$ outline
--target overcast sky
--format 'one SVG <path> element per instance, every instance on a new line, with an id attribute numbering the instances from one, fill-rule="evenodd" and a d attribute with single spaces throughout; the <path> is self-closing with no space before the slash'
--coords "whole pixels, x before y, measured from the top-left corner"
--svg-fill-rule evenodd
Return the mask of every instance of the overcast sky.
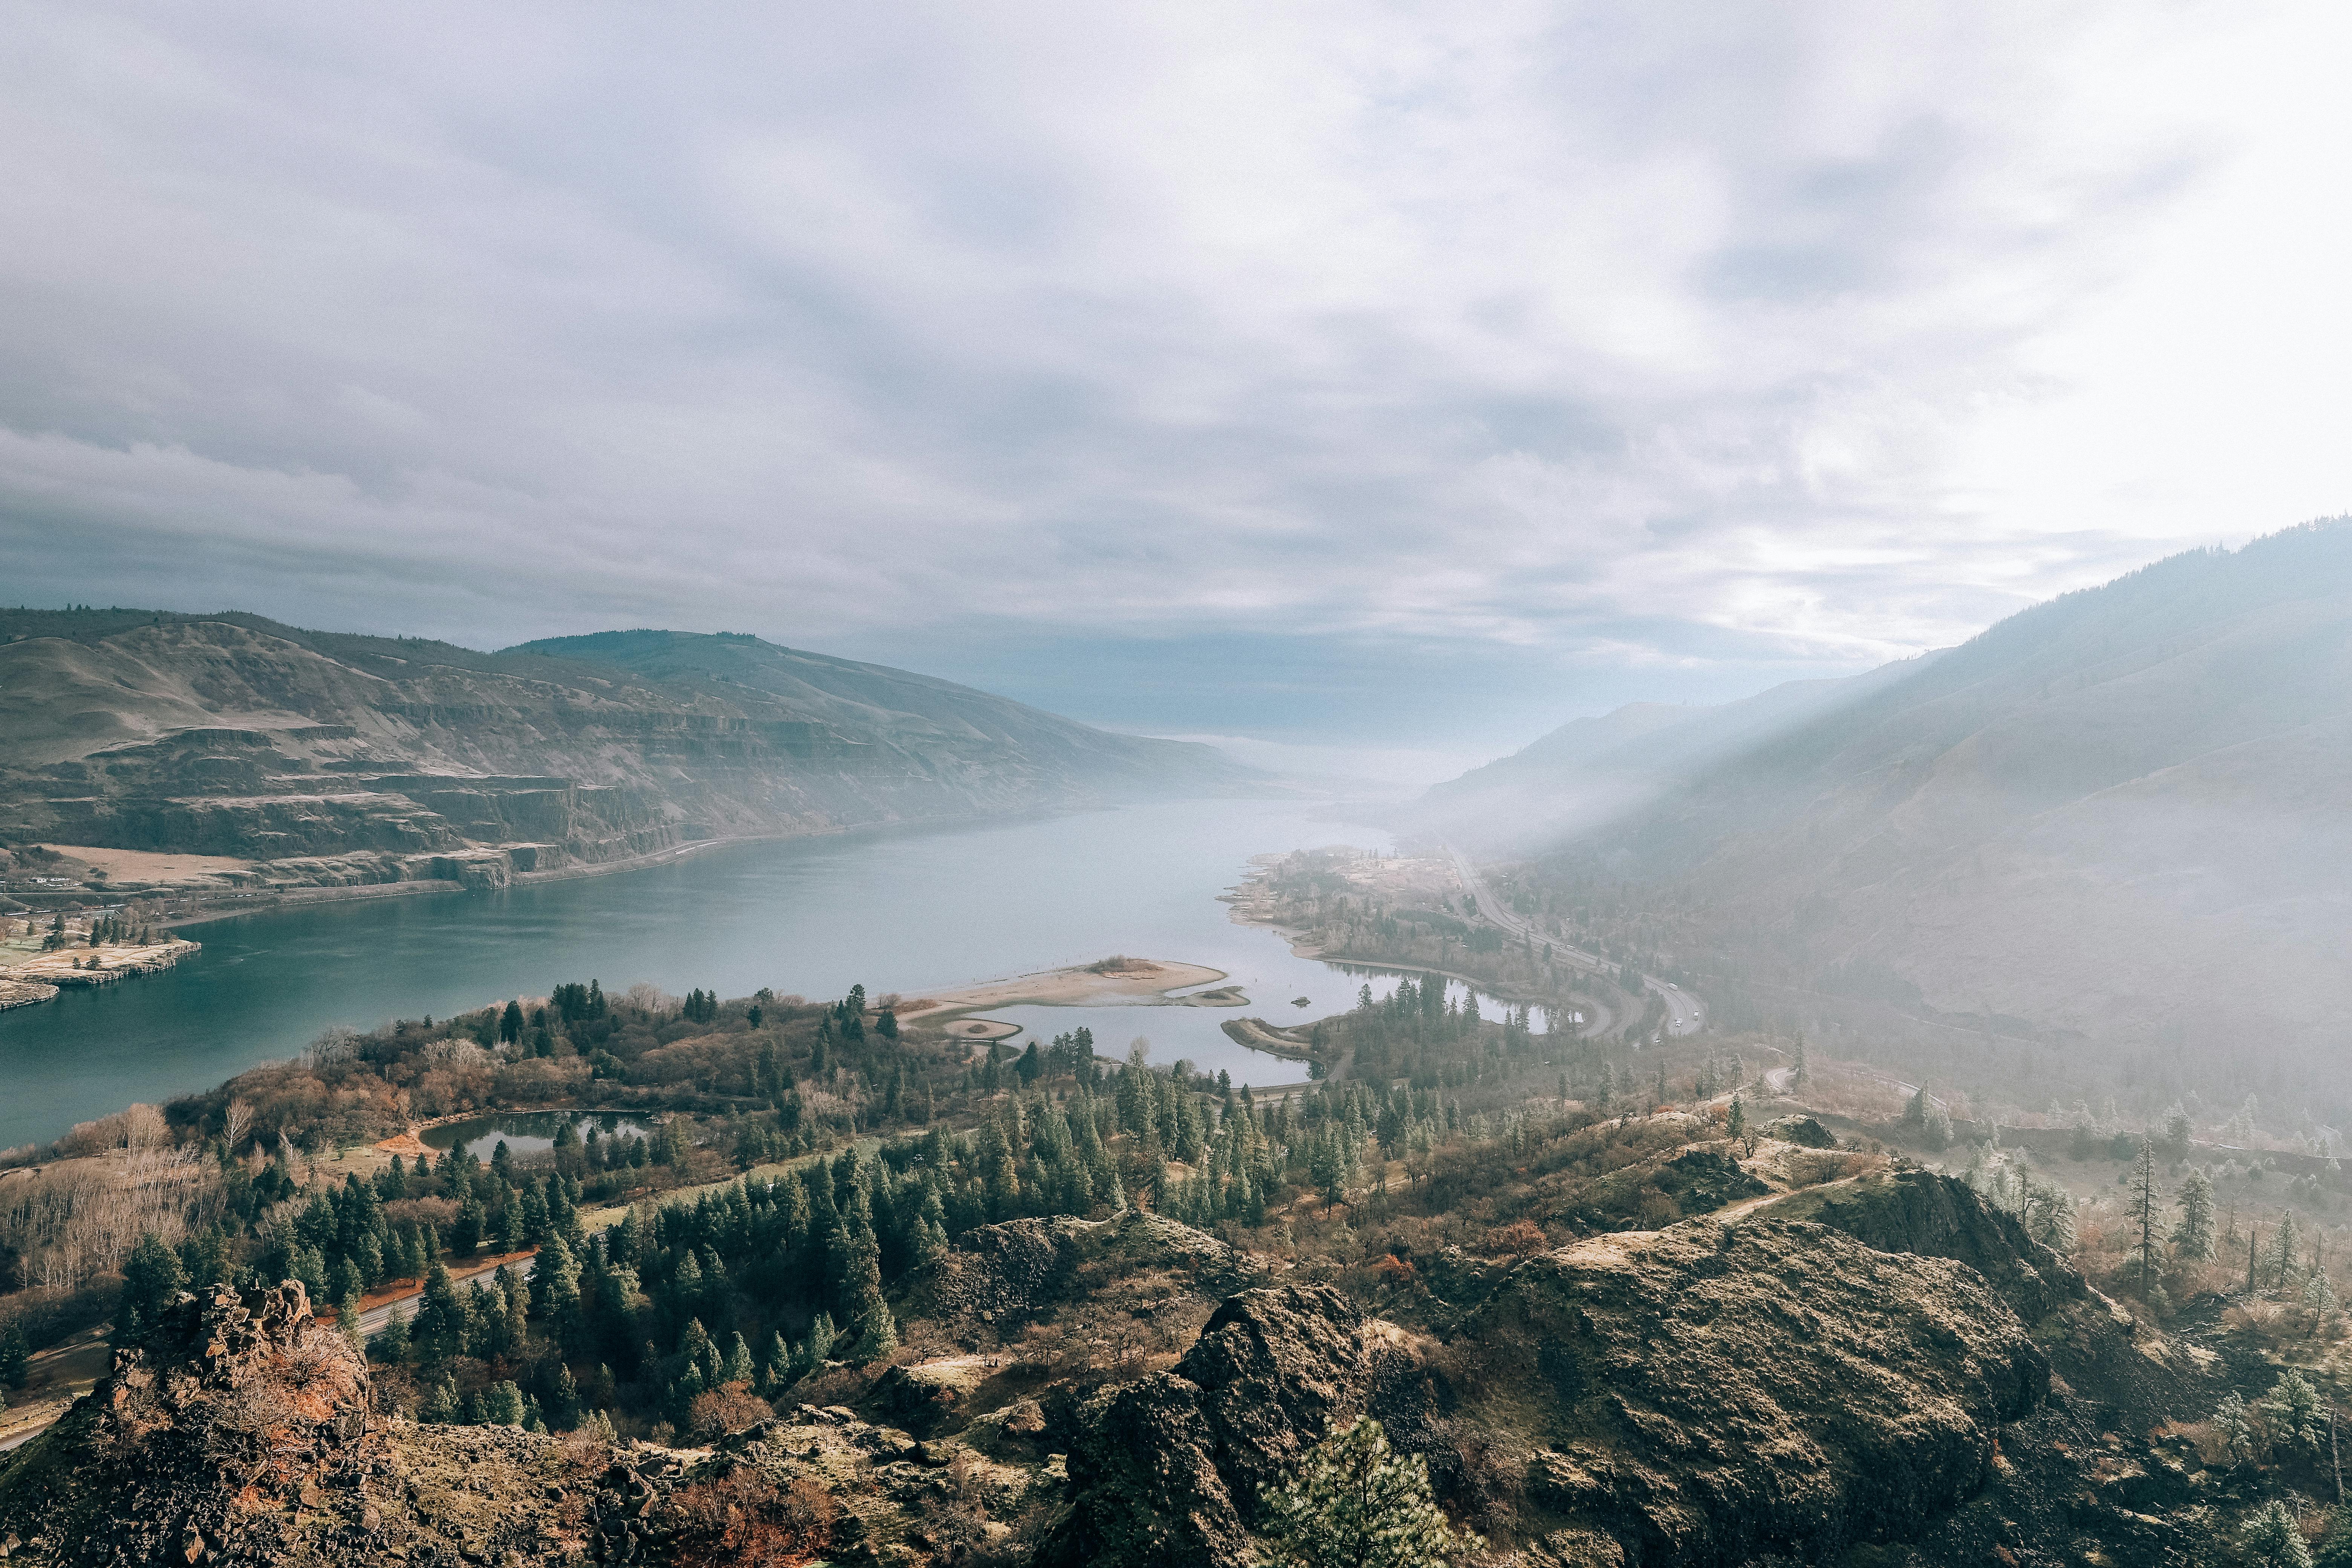
<path id="1" fill-rule="evenodd" d="M 310 626 L 443 636 L 475 647 L 618 626 L 727 629 L 945 674 L 1118 727 L 1484 755 L 1619 700 L 1717 699 L 1955 642 L 2020 605 L 2177 551 L 2352 509 L 2352 304 L 2343 282 L 2352 180 L 2342 7 L 2248 5 L 0 5 L 0 573 L 13 599 L 253 610 Z"/>

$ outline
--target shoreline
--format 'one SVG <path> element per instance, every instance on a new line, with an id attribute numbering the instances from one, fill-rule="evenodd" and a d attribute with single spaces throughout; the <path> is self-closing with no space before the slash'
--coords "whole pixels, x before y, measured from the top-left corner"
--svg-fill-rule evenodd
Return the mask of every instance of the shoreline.
<path id="1" fill-rule="evenodd" d="M 1280 1059 L 1311 1063 L 1314 1059 L 1309 1045 L 1290 1037 L 1288 1032 L 1255 1016 L 1223 1021 L 1220 1027 L 1226 1037 L 1245 1047 Z"/>
<path id="2" fill-rule="evenodd" d="M 268 912 L 291 906 L 500 890 L 497 889 L 474 889 L 452 879 L 415 879 L 394 881 L 293 887 L 242 895 L 243 907 L 211 907 L 189 914 L 166 917 L 157 922 L 173 928 Z M 821 835 L 787 834 L 735 836 L 690 841 L 656 851 L 609 861 L 583 863 L 541 871 L 512 872 L 506 887 L 530 886 L 649 868 L 685 858 L 704 849 L 736 844 L 772 842 Z"/>
<path id="3" fill-rule="evenodd" d="M 209 907 L 183 915 L 159 917 L 156 923 L 174 928 L 264 912 L 294 904 L 328 903 L 373 899 L 503 890 L 504 887 L 533 886 L 652 868 L 716 847 L 907 832 L 924 832 L 1075 814 L 1122 804 L 1110 801 L 1102 807 L 1050 807 L 1003 813 L 974 813 L 765 833 L 730 834 L 692 840 L 610 860 L 574 863 L 543 870 L 512 871 L 500 889 L 478 889 L 453 879 L 415 879 L 385 882 L 305 885 L 247 892 L 230 889 L 147 888 L 125 890 L 121 896 L 144 898 L 218 894 L 238 907 Z"/>
<path id="4" fill-rule="evenodd" d="M 1286 923 L 1250 913 L 1245 900 L 1227 895 L 1230 921 L 1274 931 L 1285 940 L 1294 956 L 1345 968 L 1353 965 L 1369 971 L 1434 975 L 1455 981 L 1507 1004 L 1544 1006 L 1549 1013 L 1571 1001 L 1594 1016 L 1593 1021 L 1576 1029 L 1578 1038 L 1594 1038 L 1608 1031 L 1614 1020 L 1614 1010 L 1596 998 L 1571 991 L 1558 998 L 1528 993 L 1525 988 L 1431 965 L 1424 962 L 1334 953 L 1307 942 L 1305 931 Z"/>

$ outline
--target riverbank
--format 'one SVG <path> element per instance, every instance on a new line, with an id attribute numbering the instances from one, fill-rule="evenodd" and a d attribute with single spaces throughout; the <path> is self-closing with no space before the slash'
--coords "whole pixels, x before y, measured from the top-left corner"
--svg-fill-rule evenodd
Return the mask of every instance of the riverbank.
<path id="1" fill-rule="evenodd" d="M 162 922 L 174 929 L 297 906 L 469 892 L 480 889 L 462 880 L 446 878 L 420 878 L 394 880 L 244 889 L 214 898 L 205 908 L 163 916 Z M 578 863 L 543 870 L 510 871 L 503 880 L 506 886 L 529 887 L 649 868 L 672 864 L 691 855 L 714 847 L 770 842 L 817 836 L 792 834 L 763 836 L 736 836 L 695 840 L 650 852 L 605 861 Z M 261 861 L 257 868 L 266 873 L 268 863 Z"/>
<path id="2" fill-rule="evenodd" d="M 1466 935 L 1475 926 L 1451 913 L 1454 890 L 1467 886 L 1449 862 L 1327 850 L 1302 854 L 1255 856 L 1251 876 L 1222 896 L 1232 922 L 1271 931 L 1284 940 L 1294 956 L 1347 970 L 1382 973 L 1405 973 L 1455 981 L 1504 1003 L 1541 1007 L 1569 1022 L 1580 1037 L 1592 1038 L 1608 1032 L 1622 1009 L 1589 991 L 1560 986 L 1557 971 L 1534 980 L 1454 967 L 1423 952 L 1371 948 L 1332 941 L 1329 931 L 1301 916 L 1318 912 L 1285 899 L 1274 880 L 1286 865 L 1311 857 L 1337 877 L 1358 902 Z M 1441 950 L 1465 955 L 1468 944 L 1459 941 L 1441 944 Z"/>

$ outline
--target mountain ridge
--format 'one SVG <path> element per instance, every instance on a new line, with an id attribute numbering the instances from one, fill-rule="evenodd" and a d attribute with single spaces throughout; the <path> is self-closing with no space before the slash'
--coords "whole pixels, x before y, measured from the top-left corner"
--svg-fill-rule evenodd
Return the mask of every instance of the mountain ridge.
<path id="1" fill-rule="evenodd" d="M 2193 551 L 2024 611 L 1892 681 L 1714 762 L 1632 808 L 1556 841 L 1545 858 L 1554 877 L 1624 879 L 1657 905 L 1705 897 L 1685 937 L 1692 950 L 1742 954 L 1816 984 L 1863 975 L 1877 998 L 1941 1014 L 2025 1019 L 2053 1040 L 2095 1040 L 2183 1072 L 2199 1055 L 2234 1062 L 2245 1035 L 2297 1039 L 2305 1064 L 2352 1005 L 2352 988 L 2328 956 L 2352 936 L 2352 525 L 2335 521 L 2273 534 L 2235 551 Z"/>
<path id="2" fill-rule="evenodd" d="M 709 837 L 783 836 L 1257 788 L 1264 777 L 1199 744 L 1118 735 L 933 677 L 773 646 L 741 634 L 615 633 L 485 652 L 437 642 L 313 631 L 237 612 L 211 616 L 111 611 L 0 611 L 0 835 L 16 841 L 249 858 L 294 884 L 330 885 L 434 879 L 494 886 L 517 875 L 604 865 Z"/>

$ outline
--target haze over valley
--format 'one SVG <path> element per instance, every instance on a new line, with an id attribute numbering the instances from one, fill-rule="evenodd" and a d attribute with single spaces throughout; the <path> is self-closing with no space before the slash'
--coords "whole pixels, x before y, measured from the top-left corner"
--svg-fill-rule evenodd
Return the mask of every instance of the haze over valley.
<path id="1" fill-rule="evenodd" d="M 782 7 L 156 8 L 11 10 L 0 139 L 12 216 L 1 250 L 0 963 L 0 1557 L 9 1568 L 2352 1568 L 2340 1426 L 2352 1415 L 2352 135 L 2342 15 L 2315 5 L 1783 7 Z"/>

